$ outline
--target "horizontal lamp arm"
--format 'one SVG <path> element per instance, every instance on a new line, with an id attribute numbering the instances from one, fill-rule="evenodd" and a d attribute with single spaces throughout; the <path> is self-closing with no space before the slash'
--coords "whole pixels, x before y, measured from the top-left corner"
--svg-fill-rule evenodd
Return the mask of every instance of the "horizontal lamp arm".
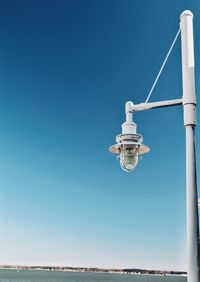
<path id="1" fill-rule="evenodd" d="M 147 103 L 134 104 L 131 102 L 127 102 L 126 105 L 126 113 L 130 113 L 131 112 L 147 110 L 151 109 L 164 107 L 177 106 L 182 105 L 183 101 L 182 99 L 175 99 L 171 100 L 163 101 Z"/>

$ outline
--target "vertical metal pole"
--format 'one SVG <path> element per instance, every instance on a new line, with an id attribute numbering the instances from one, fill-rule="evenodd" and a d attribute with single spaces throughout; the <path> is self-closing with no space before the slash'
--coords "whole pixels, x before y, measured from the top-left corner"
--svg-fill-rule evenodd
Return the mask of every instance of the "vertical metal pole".
<path id="1" fill-rule="evenodd" d="M 188 282 L 200 282 L 200 271 L 199 234 L 198 207 L 197 187 L 196 172 L 195 143 L 196 110 L 195 80 L 194 79 L 194 57 L 193 34 L 193 14 L 189 11 L 184 11 L 180 17 L 181 38 L 182 58 L 182 73 L 183 95 L 184 123 L 186 130 L 186 187 L 187 209 L 187 262 Z"/>

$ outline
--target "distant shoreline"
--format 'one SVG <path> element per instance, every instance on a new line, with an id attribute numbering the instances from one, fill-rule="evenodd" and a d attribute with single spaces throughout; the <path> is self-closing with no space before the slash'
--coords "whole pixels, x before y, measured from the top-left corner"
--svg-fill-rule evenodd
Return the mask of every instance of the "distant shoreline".
<path id="1" fill-rule="evenodd" d="M 138 268 L 117 269 L 113 268 L 113 269 L 100 268 L 92 267 L 79 267 L 59 266 L 40 266 L 34 265 L 36 266 L 18 265 L 0 265 L 0 269 L 3 270 L 7 269 L 20 271 L 25 270 L 36 270 L 51 271 L 72 272 L 101 273 L 122 274 L 142 275 L 146 275 L 167 276 L 187 276 L 187 273 L 183 271 L 167 271 L 157 270 L 137 269 Z"/>

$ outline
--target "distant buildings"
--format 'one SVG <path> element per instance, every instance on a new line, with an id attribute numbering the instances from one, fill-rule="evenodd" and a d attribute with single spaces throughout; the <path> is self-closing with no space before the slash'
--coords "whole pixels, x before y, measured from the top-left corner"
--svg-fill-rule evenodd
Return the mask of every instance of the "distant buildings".
<path id="1" fill-rule="evenodd" d="M 155 270 L 135 269 L 137 268 L 129 269 L 107 269 L 97 268 L 93 267 L 93 268 L 82 267 L 52 266 L 30 266 L 10 265 L 2 265 L 1 264 L 0 269 L 14 269 L 18 271 L 21 270 L 38 270 L 53 271 L 74 272 L 89 272 L 108 273 L 125 274 L 146 275 L 159 275 L 163 276 L 172 275 L 184 275 L 188 274 L 186 272 L 174 271 L 167 271 Z"/>

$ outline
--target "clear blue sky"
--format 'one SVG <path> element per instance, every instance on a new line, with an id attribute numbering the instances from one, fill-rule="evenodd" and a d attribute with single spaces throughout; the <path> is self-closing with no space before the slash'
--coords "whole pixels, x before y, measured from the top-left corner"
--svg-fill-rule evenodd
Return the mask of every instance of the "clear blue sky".
<path id="1" fill-rule="evenodd" d="M 199 71 L 200 51 L 200 1 L 166 1 L 98 0 L 16 1 L 2 1 L 0 8 L 0 98 L 0 228 L 1 232 L 0 249 L 0 264 L 27 264 L 111 267 L 135 267 L 185 270 L 186 265 L 185 186 L 185 133 L 183 125 L 181 107 L 142 112 L 135 115 L 139 133 L 144 135 L 144 143 L 151 147 L 151 152 L 143 157 L 134 173 L 128 174 L 121 170 L 117 161 L 108 152 L 108 147 L 114 143 L 115 135 L 121 132 L 121 124 L 124 120 L 124 103 L 128 100 L 138 103 L 144 101 L 173 39 L 178 29 L 180 13 L 186 9 L 193 10 L 194 16 L 196 55 L 196 91 L 200 93 Z M 178 98 L 182 96 L 180 41 L 180 37 L 150 101 Z M 199 129 L 197 126 L 197 157 L 200 164 Z"/>

